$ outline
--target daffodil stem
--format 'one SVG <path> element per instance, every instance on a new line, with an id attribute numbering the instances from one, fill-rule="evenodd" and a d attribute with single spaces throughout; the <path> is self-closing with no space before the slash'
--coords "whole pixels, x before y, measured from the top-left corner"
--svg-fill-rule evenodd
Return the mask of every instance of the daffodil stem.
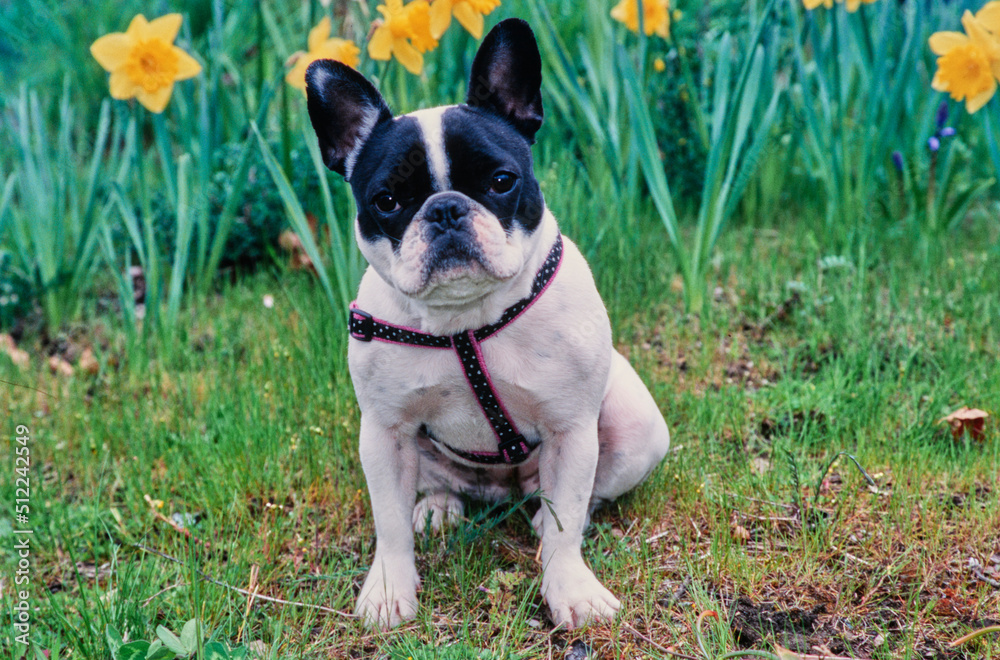
<path id="1" fill-rule="evenodd" d="M 256 7 L 256 17 L 257 37 L 256 42 L 257 54 L 257 74 L 259 89 L 261 93 L 266 85 L 264 70 L 264 22 L 262 5 L 264 0 L 257 0 Z"/>
<path id="2" fill-rule="evenodd" d="M 133 101 L 132 108 L 134 124 L 136 132 L 136 147 L 134 153 L 136 161 L 136 171 L 142 214 L 146 257 L 145 262 L 146 271 L 145 275 L 146 287 L 145 304 L 149 322 L 143 328 L 147 329 L 155 325 L 158 308 L 159 292 L 159 261 L 154 236 L 154 227 L 153 216 L 144 159 L 144 148 L 142 136 L 142 131 L 144 113 Z"/>
<path id="3" fill-rule="evenodd" d="M 315 26 L 317 21 L 315 16 L 316 12 L 316 4 L 315 0 L 308 0 L 309 8 L 309 27 Z M 306 50 L 308 50 L 308 42 L 307 46 Z"/>
<path id="4" fill-rule="evenodd" d="M 290 135 L 289 124 L 288 91 L 289 85 L 281 85 L 281 126 L 280 137 L 281 141 L 282 163 L 283 168 L 287 175 L 291 177 Z"/>
<path id="5" fill-rule="evenodd" d="M 934 200 L 936 193 L 937 152 L 931 152 L 927 186 L 926 201 L 926 211 L 928 227 L 931 234 L 936 231 L 937 220 L 935 210 Z"/>

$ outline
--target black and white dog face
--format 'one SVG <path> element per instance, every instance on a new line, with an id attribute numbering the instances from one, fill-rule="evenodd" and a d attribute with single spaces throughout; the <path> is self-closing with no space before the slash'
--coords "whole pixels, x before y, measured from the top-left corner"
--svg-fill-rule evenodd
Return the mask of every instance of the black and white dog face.
<path id="1" fill-rule="evenodd" d="M 540 55 L 528 24 L 513 19 L 501 22 L 485 39 L 474 61 L 466 104 L 421 110 L 395 118 L 376 89 L 362 75 L 337 61 L 323 60 L 312 63 L 306 73 L 309 112 L 326 165 L 350 181 L 358 210 L 356 233 L 361 251 L 381 277 L 404 295 L 432 304 L 460 304 L 478 300 L 521 271 L 546 207 L 533 172 L 531 146 L 542 119 Z"/>

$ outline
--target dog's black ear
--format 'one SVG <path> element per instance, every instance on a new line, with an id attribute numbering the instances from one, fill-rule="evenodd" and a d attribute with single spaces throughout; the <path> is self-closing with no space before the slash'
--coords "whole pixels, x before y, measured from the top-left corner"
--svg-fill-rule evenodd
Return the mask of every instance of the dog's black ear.
<path id="1" fill-rule="evenodd" d="M 497 24 L 485 38 L 474 60 L 466 104 L 471 106 L 483 108 L 495 113 L 507 120 L 531 142 L 542 123 L 543 111 L 541 95 L 541 59 L 534 35 L 527 23 L 519 19 L 507 19 Z"/>
<path id="2" fill-rule="evenodd" d="M 335 60 L 317 60 L 309 65 L 306 71 L 306 85 L 309 116 L 318 138 L 321 154 L 327 167 L 349 178 L 359 151 L 377 124 L 392 119 L 391 112 L 380 94 L 366 78 L 349 66 Z"/>

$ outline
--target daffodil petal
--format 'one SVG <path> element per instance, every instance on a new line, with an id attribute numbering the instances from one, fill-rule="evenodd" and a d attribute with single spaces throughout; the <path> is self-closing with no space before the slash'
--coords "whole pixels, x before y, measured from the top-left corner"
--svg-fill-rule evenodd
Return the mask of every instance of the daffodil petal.
<path id="1" fill-rule="evenodd" d="M 962 23 L 964 28 L 970 39 L 978 43 L 991 40 L 992 38 L 990 34 L 969 10 L 966 10 L 962 18 Z"/>
<path id="2" fill-rule="evenodd" d="M 162 39 L 168 43 L 172 43 L 176 38 L 182 23 L 183 18 L 181 14 L 177 13 L 172 13 L 160 17 L 149 22 L 147 30 L 148 37 L 157 37 Z"/>
<path id="3" fill-rule="evenodd" d="M 938 70 L 935 75 L 931 83 L 931 87 L 936 91 L 941 92 L 947 92 L 949 87 L 947 81 L 942 78 L 940 70 Z"/>
<path id="4" fill-rule="evenodd" d="M 174 85 L 171 83 L 153 92 L 148 92 L 141 87 L 136 90 L 136 97 L 139 102 L 150 111 L 156 113 L 161 113 L 165 108 L 171 96 Z"/>
<path id="5" fill-rule="evenodd" d="M 980 11 L 976 13 L 976 18 L 988 29 L 1000 38 L 1000 1 L 994 1 L 986 4 Z"/>
<path id="6" fill-rule="evenodd" d="M 313 59 L 307 56 L 301 56 L 296 62 L 290 71 L 286 74 L 285 79 L 288 84 L 304 92 L 306 88 L 305 73 L 306 69 Z"/>
<path id="7" fill-rule="evenodd" d="M 421 54 L 408 42 L 404 39 L 396 39 L 393 44 L 393 52 L 397 60 L 411 73 L 418 76 L 422 72 L 423 66 L 423 59 Z"/>
<path id="8" fill-rule="evenodd" d="M 133 98 L 136 94 L 138 87 L 125 71 L 119 69 L 112 72 L 109 81 L 110 94 L 114 99 L 123 100 Z"/>
<path id="9" fill-rule="evenodd" d="M 970 38 L 961 32 L 954 32 L 944 31 L 932 34 L 929 39 L 929 45 L 932 51 L 938 55 L 944 55 L 953 48 L 967 44 Z"/>
<path id="10" fill-rule="evenodd" d="M 329 37 L 331 29 L 331 22 L 329 17 L 325 17 L 309 32 L 308 39 L 308 50 L 311 52 L 317 50 Z"/>
<path id="11" fill-rule="evenodd" d="M 621 2 L 611 9 L 610 14 L 611 18 L 625 24 L 627 20 L 626 7 L 628 0 L 622 0 Z"/>
<path id="12" fill-rule="evenodd" d="M 127 59 L 133 40 L 124 33 L 112 33 L 99 38 L 90 46 L 90 52 L 102 67 L 107 71 L 112 71 L 123 65 Z"/>
<path id="13" fill-rule="evenodd" d="M 467 3 L 460 3 L 452 9 L 455 17 L 462 26 L 476 39 L 481 39 L 484 25 L 483 15 L 478 12 Z"/>
<path id="14" fill-rule="evenodd" d="M 391 32 L 388 27 L 384 27 L 377 28 L 368 43 L 368 54 L 372 59 L 381 60 L 387 60 L 391 58 L 393 47 L 393 40 Z"/>
<path id="15" fill-rule="evenodd" d="M 670 23 L 669 18 L 667 20 L 663 21 L 656 27 L 655 31 L 657 35 L 667 40 L 670 36 Z"/>
<path id="16" fill-rule="evenodd" d="M 141 14 L 138 14 L 132 19 L 126 32 L 129 37 L 136 39 L 144 39 L 148 38 L 148 30 L 149 24 L 145 17 Z"/>
<path id="17" fill-rule="evenodd" d="M 979 94 L 974 97 L 967 98 L 966 103 L 966 107 L 969 114 L 972 114 L 976 112 L 980 109 L 992 98 L 996 91 L 996 81 L 992 81 L 990 88 Z"/>
<path id="18" fill-rule="evenodd" d="M 174 47 L 174 51 L 178 58 L 177 63 L 178 68 L 175 76 L 175 80 L 184 80 L 195 76 L 202 71 L 201 65 L 191 56 L 179 48 Z"/>
<path id="19" fill-rule="evenodd" d="M 326 41 L 315 53 L 315 57 L 309 57 L 310 62 L 314 59 L 332 59 L 343 63 L 353 68 L 357 68 L 360 62 L 358 56 L 360 50 L 352 41 L 338 38 L 334 38 Z"/>
<path id="20" fill-rule="evenodd" d="M 445 32 L 449 26 L 451 21 L 452 9 L 453 4 L 452 0 L 435 0 L 431 3 L 429 12 L 430 18 L 430 28 L 432 36 L 438 40 Z"/>

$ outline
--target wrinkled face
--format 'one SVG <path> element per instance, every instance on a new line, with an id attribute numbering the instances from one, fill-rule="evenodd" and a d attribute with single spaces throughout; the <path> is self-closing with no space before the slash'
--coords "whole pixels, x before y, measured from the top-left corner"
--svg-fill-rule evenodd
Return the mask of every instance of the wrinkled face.
<path id="1" fill-rule="evenodd" d="M 525 254 L 544 211 L 544 202 L 533 172 L 529 141 L 504 120 L 482 109 L 461 105 L 422 110 L 375 124 L 349 172 L 358 210 L 356 232 L 362 252 L 378 273 L 403 294 L 425 301 L 460 304 L 480 298 L 520 272 L 525 262 Z"/>

